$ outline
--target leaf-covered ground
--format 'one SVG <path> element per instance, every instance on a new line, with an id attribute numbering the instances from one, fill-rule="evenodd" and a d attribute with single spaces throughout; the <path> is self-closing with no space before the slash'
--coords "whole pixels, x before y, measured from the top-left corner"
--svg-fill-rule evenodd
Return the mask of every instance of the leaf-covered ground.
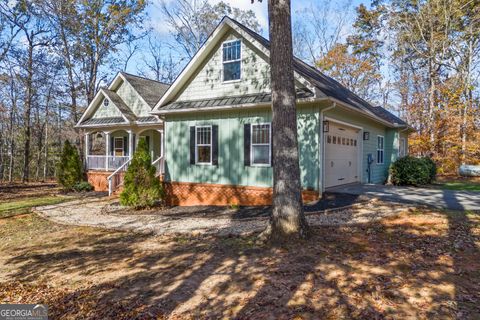
<path id="1" fill-rule="evenodd" d="M 409 319 L 478 319 L 480 312 L 480 218 L 478 214 L 432 212 L 426 209 L 418 209 L 368 225 L 315 228 L 312 239 L 282 249 L 256 246 L 254 238 L 165 236 L 155 237 L 151 235 L 56 225 L 32 214 L 0 220 L 0 301 L 4 303 L 47 303 L 51 319 L 131 319 L 170 318 L 174 319 L 221 318 L 254 319 Z"/>

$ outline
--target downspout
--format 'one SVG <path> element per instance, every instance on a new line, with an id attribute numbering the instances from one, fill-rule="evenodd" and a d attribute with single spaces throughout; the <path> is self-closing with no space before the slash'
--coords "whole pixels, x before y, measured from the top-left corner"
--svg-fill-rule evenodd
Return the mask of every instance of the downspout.
<path id="1" fill-rule="evenodd" d="M 336 106 L 336 102 L 333 102 L 333 105 L 324 109 L 323 108 L 320 112 L 320 138 L 321 148 L 319 148 L 319 159 L 321 163 L 319 167 L 319 180 L 318 185 L 319 183 L 318 189 L 321 195 L 323 194 L 325 188 L 324 185 L 324 175 L 325 169 L 324 171 L 325 159 L 325 144 L 323 122 L 324 124 L 324 112 L 327 111 L 334 109 Z"/>

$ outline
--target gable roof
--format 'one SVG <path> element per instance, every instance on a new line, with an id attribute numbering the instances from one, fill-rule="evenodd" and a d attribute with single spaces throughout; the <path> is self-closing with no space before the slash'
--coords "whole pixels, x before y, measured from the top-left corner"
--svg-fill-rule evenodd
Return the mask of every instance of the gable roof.
<path id="1" fill-rule="evenodd" d="M 138 95 L 148 106 L 151 109 L 165 92 L 168 89 L 169 85 L 161 82 L 134 75 L 123 72 L 119 72 L 112 81 L 108 88 L 100 88 L 92 101 L 82 115 L 76 127 L 100 125 L 125 124 L 134 122 L 143 124 L 152 123 L 159 123 L 157 117 L 150 115 L 144 116 L 135 114 L 120 96 L 115 91 L 123 81 L 127 82 L 131 85 Z M 91 118 L 96 111 L 95 105 L 98 106 L 99 100 L 103 97 L 108 98 L 112 103 L 120 112 L 122 116 L 97 118 Z"/>
<path id="2" fill-rule="evenodd" d="M 317 89 L 328 97 L 381 121 L 396 127 L 400 126 L 403 127 L 408 125 L 405 122 L 382 107 L 375 107 L 348 89 L 337 81 L 295 57 L 293 63 L 295 72 L 307 80 Z M 222 31 L 227 25 L 239 32 L 248 35 L 251 39 L 253 44 L 257 43 L 261 46 L 258 48 L 268 56 L 270 52 L 270 42 L 265 38 L 254 31 L 235 20 L 229 17 L 224 17 L 215 30 L 210 36 L 205 43 L 166 92 L 151 112 L 161 114 L 163 111 L 184 109 L 190 111 L 192 110 L 188 104 L 183 104 L 183 108 L 177 103 L 171 105 L 167 104 L 169 98 L 175 94 L 175 88 L 189 75 L 188 68 L 194 68 L 199 64 L 196 60 L 209 51 L 206 49 L 211 49 L 217 40 L 221 37 Z M 199 107 L 194 109 L 201 109 Z"/>
<path id="3" fill-rule="evenodd" d="M 120 111 L 127 119 L 129 121 L 134 121 L 136 120 L 136 116 L 133 112 L 125 103 L 116 92 L 110 90 L 105 88 L 100 89 L 108 98 Z"/>
<path id="4" fill-rule="evenodd" d="M 124 77 L 126 81 L 130 83 L 137 92 L 152 109 L 171 85 L 157 81 L 134 75 L 123 72 L 119 73 Z"/>

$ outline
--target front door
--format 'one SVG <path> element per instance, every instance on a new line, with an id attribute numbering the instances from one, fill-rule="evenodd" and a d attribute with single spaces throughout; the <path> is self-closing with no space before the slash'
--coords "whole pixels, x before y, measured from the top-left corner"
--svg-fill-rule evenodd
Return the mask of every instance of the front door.
<path id="1" fill-rule="evenodd" d="M 124 138 L 122 137 L 115 137 L 114 140 L 114 155 L 120 157 L 120 156 L 124 156 Z"/>
<path id="2" fill-rule="evenodd" d="M 359 147 L 358 134 L 359 130 L 354 128 L 343 125 L 330 122 L 329 132 L 325 133 L 325 186 L 326 188 L 360 181 L 358 174 L 358 161 Z"/>

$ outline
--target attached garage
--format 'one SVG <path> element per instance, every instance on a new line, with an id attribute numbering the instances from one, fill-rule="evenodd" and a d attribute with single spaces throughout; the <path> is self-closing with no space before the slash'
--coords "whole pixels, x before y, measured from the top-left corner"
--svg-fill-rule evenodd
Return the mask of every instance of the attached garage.
<path id="1" fill-rule="evenodd" d="M 359 171 L 361 150 L 360 148 L 361 142 L 359 138 L 360 129 L 331 121 L 329 121 L 329 130 L 324 134 L 325 140 L 325 167 L 325 187 L 327 188 L 361 181 Z"/>

